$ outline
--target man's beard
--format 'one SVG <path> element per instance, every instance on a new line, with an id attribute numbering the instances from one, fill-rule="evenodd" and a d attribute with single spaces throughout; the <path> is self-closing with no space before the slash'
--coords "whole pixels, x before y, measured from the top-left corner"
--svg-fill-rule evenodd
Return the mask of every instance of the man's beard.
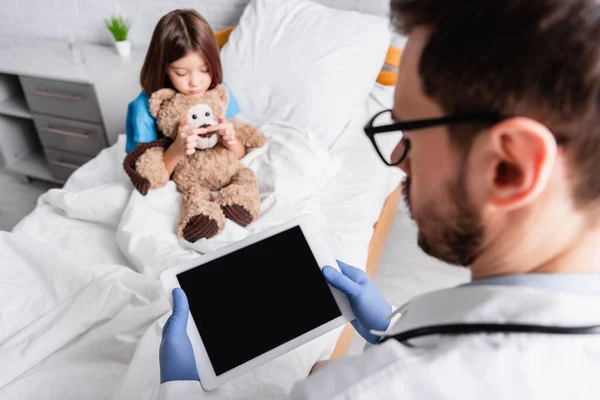
<path id="1" fill-rule="evenodd" d="M 407 175 L 402 183 L 402 193 L 403 199 L 409 211 L 409 214 L 412 220 L 414 218 L 412 214 L 412 210 L 410 198 L 411 177 Z"/>
<path id="2" fill-rule="evenodd" d="M 481 218 L 475 207 L 469 201 L 464 180 L 464 172 L 460 177 L 448 185 L 447 200 L 436 199 L 428 202 L 428 207 L 420 207 L 419 215 L 413 215 L 413 207 L 410 196 L 411 177 L 407 176 L 403 183 L 402 191 L 405 202 L 409 210 L 412 219 L 414 219 L 418 227 L 418 245 L 425 253 L 447 263 L 464 266 L 468 266 L 476 259 L 480 252 L 484 231 Z M 441 212 L 440 201 L 450 201 L 450 211 Z"/>

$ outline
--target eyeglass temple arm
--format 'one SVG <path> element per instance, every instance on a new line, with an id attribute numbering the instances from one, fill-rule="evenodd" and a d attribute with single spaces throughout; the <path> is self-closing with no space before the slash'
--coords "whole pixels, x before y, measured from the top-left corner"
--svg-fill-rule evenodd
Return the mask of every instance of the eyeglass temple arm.
<path id="1" fill-rule="evenodd" d="M 413 130 L 422 129 L 434 126 L 455 123 L 468 122 L 477 123 L 497 123 L 506 117 L 493 114 L 461 115 L 444 117 L 433 119 L 428 119 L 412 121 L 398 122 L 378 127 L 373 127 L 372 125 L 376 117 L 382 113 L 379 113 L 370 121 L 365 128 L 365 132 L 370 135 L 381 133 L 392 132 L 406 130 Z"/>

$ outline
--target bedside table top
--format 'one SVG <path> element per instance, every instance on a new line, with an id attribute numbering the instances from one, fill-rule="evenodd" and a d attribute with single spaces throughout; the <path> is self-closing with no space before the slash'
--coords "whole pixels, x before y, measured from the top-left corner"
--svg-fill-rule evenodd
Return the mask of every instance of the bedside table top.
<path id="1" fill-rule="evenodd" d="M 120 58 L 114 46 L 77 43 L 83 51 L 85 63 L 80 65 L 73 64 L 68 44 L 64 41 L 37 41 L 31 43 L 23 44 L 0 50 L 0 73 L 4 73 L 86 84 L 95 84 L 114 73 L 123 67 L 130 67 L 135 64 L 142 66 L 146 51 L 132 48 L 129 58 Z"/>

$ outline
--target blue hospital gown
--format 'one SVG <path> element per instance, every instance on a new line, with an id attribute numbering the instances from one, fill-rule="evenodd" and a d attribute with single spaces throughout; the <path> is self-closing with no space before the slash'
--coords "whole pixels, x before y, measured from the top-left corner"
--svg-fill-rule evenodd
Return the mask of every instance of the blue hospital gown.
<path id="1" fill-rule="evenodd" d="M 129 152 L 137 147 L 137 143 L 144 143 L 151 142 L 158 139 L 158 132 L 155 119 L 149 112 L 148 95 L 142 91 L 136 99 L 129 103 L 126 120 L 126 152 Z M 231 90 L 226 86 L 229 93 L 229 102 L 225 117 L 227 120 L 237 115 L 240 111 L 239 105 Z"/>

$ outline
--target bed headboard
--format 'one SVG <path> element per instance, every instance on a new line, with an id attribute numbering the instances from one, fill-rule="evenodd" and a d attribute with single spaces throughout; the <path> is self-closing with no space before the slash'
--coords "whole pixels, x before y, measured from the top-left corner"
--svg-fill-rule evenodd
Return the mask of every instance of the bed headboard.
<path id="1" fill-rule="evenodd" d="M 382 69 L 376 81 L 382 85 L 391 86 L 395 85 L 397 76 L 397 70 L 399 63 L 402 50 L 394 46 L 390 46 Z M 225 29 L 215 32 L 215 36 L 220 49 L 227 43 L 227 42 L 232 31 L 233 31 L 234 27 L 230 27 Z"/>

